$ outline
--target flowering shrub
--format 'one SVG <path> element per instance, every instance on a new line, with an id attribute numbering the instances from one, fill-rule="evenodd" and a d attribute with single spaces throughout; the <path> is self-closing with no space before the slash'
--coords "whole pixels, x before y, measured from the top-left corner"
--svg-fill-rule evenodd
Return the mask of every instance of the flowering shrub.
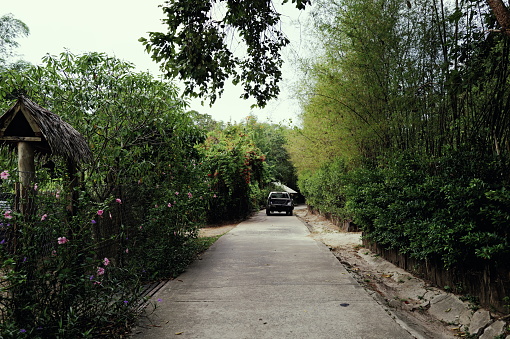
<path id="1" fill-rule="evenodd" d="M 144 196 L 148 198 L 145 205 L 138 215 L 144 216 L 139 221 L 136 228 L 130 229 L 128 238 L 125 242 L 125 247 L 129 254 L 128 264 L 145 279 L 150 280 L 176 276 L 196 257 L 196 241 L 198 226 L 203 225 L 205 221 L 208 194 L 210 195 L 203 164 L 192 159 L 179 164 L 175 163 L 162 174 L 156 187 L 137 187 L 137 191 L 143 188 Z"/>
<path id="2" fill-rule="evenodd" d="M 3 338 L 19 338 L 21 334 L 27 337 L 40 338 L 57 337 L 93 337 L 106 334 L 113 337 L 117 328 L 133 321 L 137 313 L 133 307 L 126 307 L 122 301 L 127 300 L 135 306 L 140 302 L 141 283 L 138 276 L 130 273 L 128 268 L 113 265 L 109 258 L 99 259 L 96 253 L 97 247 L 92 241 L 92 230 L 87 226 L 87 212 L 70 218 L 65 211 L 65 201 L 59 200 L 54 196 L 38 196 L 37 200 L 40 207 L 47 209 L 52 206 L 51 220 L 60 222 L 50 222 L 46 219 L 37 218 L 20 220 L 11 214 L 9 235 L 0 246 L 0 269 L 4 275 L 1 284 L 0 303 L 4 306 L 1 311 L 0 328 Z"/>

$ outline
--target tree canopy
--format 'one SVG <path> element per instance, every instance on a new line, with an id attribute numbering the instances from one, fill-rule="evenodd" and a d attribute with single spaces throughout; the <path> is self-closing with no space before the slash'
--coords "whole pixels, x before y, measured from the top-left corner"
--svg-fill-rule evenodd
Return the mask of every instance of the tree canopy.
<path id="1" fill-rule="evenodd" d="M 278 82 L 283 78 L 281 72 L 282 58 L 279 51 L 290 42 L 279 25 L 281 14 L 276 11 L 272 1 L 264 0 L 241 1 L 233 0 L 212 1 L 206 0 L 169 0 L 162 7 L 166 17 L 163 21 L 168 27 L 168 32 L 149 32 L 149 38 L 140 39 L 156 62 L 161 63 L 161 67 L 168 77 L 178 77 L 185 82 L 184 94 L 197 97 L 207 97 L 212 104 L 222 94 L 226 79 L 231 78 L 234 84 L 242 83 L 244 89 L 243 98 L 255 98 L 258 106 L 263 107 L 269 100 L 278 96 L 279 92 Z M 234 51 L 237 37 L 246 45 L 246 54 L 237 56 Z M 311 0 L 292 0 L 298 9 L 304 9 Z M 283 4 L 289 0 L 283 0 Z"/>
<path id="2" fill-rule="evenodd" d="M 12 14 L 7 14 L 0 17 L 0 67 L 5 66 L 7 58 L 11 57 L 13 54 L 13 49 L 18 47 L 19 43 L 15 40 L 22 36 L 28 36 L 30 31 L 27 25 L 20 20 L 15 18 Z"/>

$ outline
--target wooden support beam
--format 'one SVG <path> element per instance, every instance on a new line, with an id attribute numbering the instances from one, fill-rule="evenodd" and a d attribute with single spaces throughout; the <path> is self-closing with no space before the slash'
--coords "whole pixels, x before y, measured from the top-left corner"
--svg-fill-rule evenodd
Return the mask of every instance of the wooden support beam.
<path id="1" fill-rule="evenodd" d="M 29 187 L 35 176 L 35 171 L 34 150 L 30 142 L 22 141 L 18 143 L 18 164 L 19 176 L 21 184 L 26 187 Z"/>
<path id="2" fill-rule="evenodd" d="M 43 138 L 39 137 L 27 137 L 9 136 L 2 136 L 1 138 L 0 136 L 0 141 L 18 141 L 37 142 L 41 142 Z"/>
<path id="3" fill-rule="evenodd" d="M 33 198 L 35 192 L 34 188 L 35 178 L 35 172 L 34 149 L 30 142 L 22 141 L 18 143 L 18 167 L 20 183 L 21 184 L 19 210 L 23 215 L 25 219 L 28 219 L 30 215 L 34 213 Z"/>

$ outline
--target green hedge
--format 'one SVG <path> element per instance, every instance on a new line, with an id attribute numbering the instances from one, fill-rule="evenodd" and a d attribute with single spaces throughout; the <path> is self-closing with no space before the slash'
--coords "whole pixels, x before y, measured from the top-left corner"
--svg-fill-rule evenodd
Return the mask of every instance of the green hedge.
<path id="1" fill-rule="evenodd" d="M 321 211 L 325 212 L 348 219 L 352 216 L 345 210 L 345 185 L 348 175 L 346 164 L 340 159 L 335 159 L 324 165 L 319 171 L 312 173 L 307 173 L 301 176 L 298 180 L 298 185 L 301 193 L 306 197 L 306 201 L 308 205 Z"/>
<path id="2" fill-rule="evenodd" d="M 323 212 L 331 213 L 352 219 L 364 231 L 364 236 L 387 248 L 394 248 L 415 258 L 441 260 L 446 267 L 466 260 L 474 264 L 489 260 L 502 263 L 509 259 L 508 227 L 510 219 L 510 194 L 507 176 L 509 163 L 498 157 L 471 151 L 450 151 L 444 156 L 432 159 L 412 152 L 390 155 L 380 160 L 379 165 L 346 171 L 339 161 L 334 161 L 316 173 L 300 180 L 300 188 L 307 198 L 308 203 Z"/>

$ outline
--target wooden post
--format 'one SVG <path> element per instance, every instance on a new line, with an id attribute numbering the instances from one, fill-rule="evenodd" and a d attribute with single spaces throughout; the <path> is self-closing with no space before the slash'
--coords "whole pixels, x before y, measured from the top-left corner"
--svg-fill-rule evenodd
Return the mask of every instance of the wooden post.
<path id="1" fill-rule="evenodd" d="M 76 190 L 79 184 L 79 180 L 77 168 L 76 164 L 69 158 L 67 162 L 67 167 L 69 178 L 68 186 L 69 192 L 69 196 L 68 198 L 69 202 L 67 208 L 68 213 L 72 216 L 75 216 L 77 213 L 77 206 L 79 194 Z"/>
<path id="2" fill-rule="evenodd" d="M 24 141 L 20 141 L 18 144 L 18 165 L 19 177 L 21 185 L 20 194 L 19 207 L 18 205 L 19 210 L 23 215 L 26 220 L 29 216 L 35 213 L 33 203 L 33 196 L 35 192 L 34 187 L 35 173 L 34 150 L 30 142 Z"/>

